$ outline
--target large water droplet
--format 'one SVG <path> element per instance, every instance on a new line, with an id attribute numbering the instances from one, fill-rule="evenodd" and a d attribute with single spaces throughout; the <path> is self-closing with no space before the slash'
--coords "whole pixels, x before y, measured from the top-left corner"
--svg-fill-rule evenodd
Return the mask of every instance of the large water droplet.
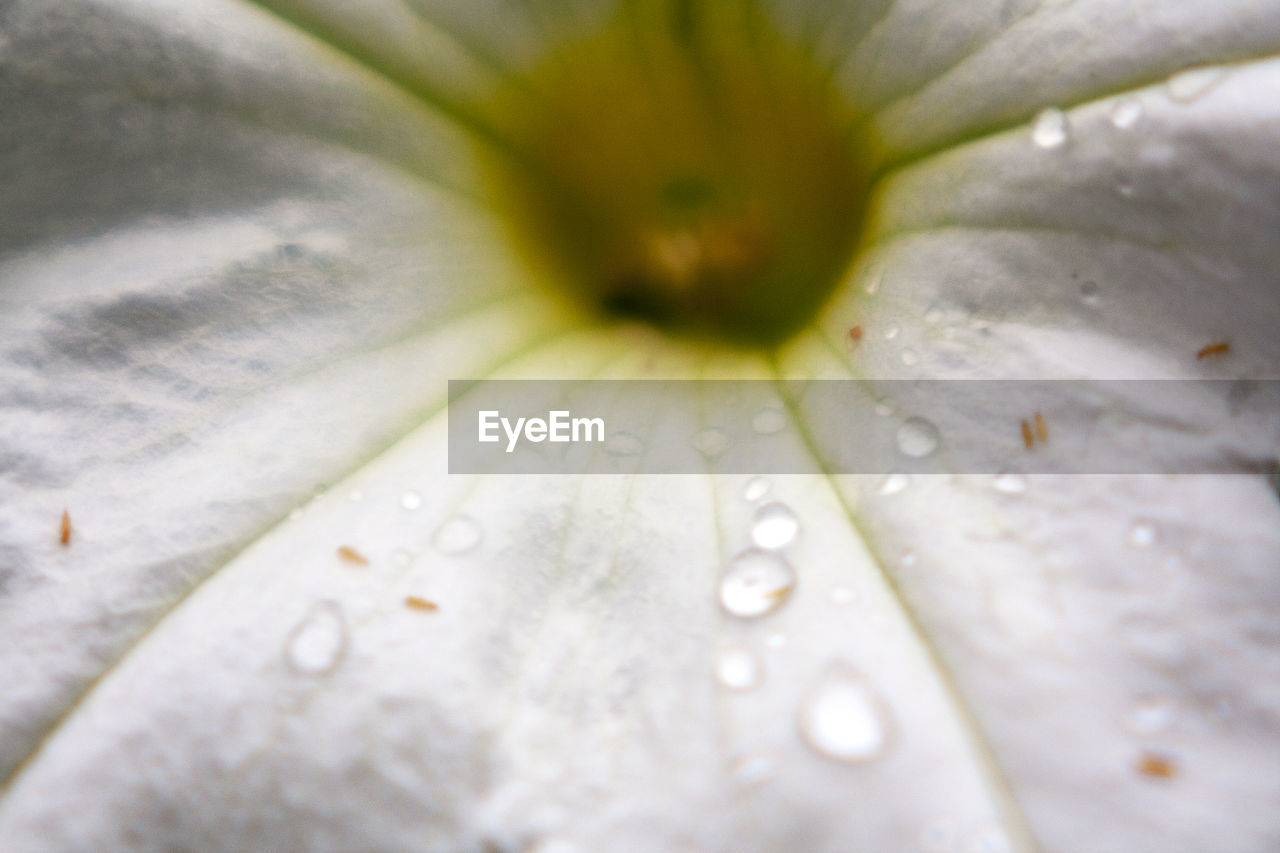
<path id="1" fill-rule="evenodd" d="M 1225 77 L 1225 69 L 1218 67 L 1202 67 L 1185 70 L 1170 77 L 1166 84 L 1167 93 L 1172 100 L 1182 103 L 1190 103 L 1205 95 Z"/>
<path id="2" fill-rule="evenodd" d="M 800 733 L 807 744 L 822 755 L 842 762 L 859 763 L 876 759 L 888 751 L 892 738 L 892 720 L 887 705 L 867 679 L 851 667 L 839 664 L 828 669 L 804 701 L 799 716 Z"/>
<path id="3" fill-rule="evenodd" d="M 912 417 L 903 422 L 898 429 L 896 436 L 898 449 L 903 455 L 914 458 L 924 458 L 935 452 L 939 446 L 940 438 L 938 430 L 934 424 L 924 418 Z"/>
<path id="4" fill-rule="evenodd" d="M 431 542 L 436 550 L 446 554 L 460 554 L 474 549 L 481 541 L 483 535 L 479 523 L 466 515 L 457 515 L 448 519 L 440 525 L 433 534 Z"/>
<path id="5" fill-rule="evenodd" d="M 421 494 L 416 491 L 406 491 L 401 495 L 400 504 L 404 510 L 416 510 L 422 507 L 423 501 Z"/>
<path id="6" fill-rule="evenodd" d="M 786 418 L 784 413 L 780 408 L 768 407 L 757 413 L 752 420 L 752 428 L 758 434 L 763 435 L 774 434 L 784 430 L 786 423 Z"/>
<path id="7" fill-rule="evenodd" d="M 902 492 L 910 485 L 910 480 L 907 475 L 899 473 L 893 473 L 886 476 L 877 489 L 878 493 L 882 495 L 894 495 Z"/>
<path id="8" fill-rule="evenodd" d="M 320 675 L 332 671 L 345 652 L 347 643 L 347 631 L 344 615 L 340 606 L 334 601 L 322 601 L 313 605 L 301 621 L 290 633 L 286 642 L 285 655 L 287 663 L 297 672 L 309 675 Z"/>
<path id="9" fill-rule="evenodd" d="M 766 478 L 757 476 L 748 480 L 744 487 L 743 495 L 744 499 L 750 502 L 758 501 L 768 494 L 771 487 L 769 482 Z"/>
<path id="10" fill-rule="evenodd" d="M 1169 697 L 1149 695 L 1139 698 L 1125 716 L 1125 727 L 1130 733 L 1141 736 L 1147 736 L 1157 734 L 1167 729 L 1172 722 L 1176 713 L 1175 703 Z"/>
<path id="11" fill-rule="evenodd" d="M 1142 102 L 1135 98 L 1124 98 L 1114 104 L 1110 112 L 1110 120 L 1113 126 L 1122 130 L 1126 130 L 1134 128 L 1142 117 L 1144 110 Z"/>
<path id="12" fill-rule="evenodd" d="M 761 675 L 761 665 L 755 654 L 746 649 L 733 649 L 722 652 L 716 663 L 716 674 L 719 682 L 730 689 L 744 691 L 752 689 L 760 683 Z"/>
<path id="13" fill-rule="evenodd" d="M 1062 147 L 1069 140 L 1069 121 L 1065 113 L 1056 108 L 1047 108 L 1039 113 L 1032 122 L 1032 140 L 1038 146 L 1045 149 L 1054 149 Z"/>
<path id="14" fill-rule="evenodd" d="M 731 559 L 719 584 L 719 599 L 724 609 L 732 615 L 744 618 L 757 618 L 775 611 L 786 601 L 796 582 L 794 571 L 788 562 L 774 553 L 757 549 L 749 549 Z"/>
<path id="15" fill-rule="evenodd" d="M 993 482 L 993 488 L 998 492 L 1005 494 L 1023 494 L 1027 489 L 1027 481 L 1024 476 L 1016 473 L 1003 473 L 996 476 Z"/>
<path id="16" fill-rule="evenodd" d="M 784 548 L 794 540 L 799 530 L 799 522 L 793 511 L 787 505 L 774 501 L 757 508 L 751 528 L 751 537 L 754 543 L 762 548 L 773 550 Z"/>
<path id="17" fill-rule="evenodd" d="M 709 427 L 701 430 L 694 436 L 693 443 L 695 449 L 707 458 L 715 458 L 719 456 L 728 448 L 728 438 L 724 431 L 716 427 Z"/>
<path id="18" fill-rule="evenodd" d="M 1152 546 L 1158 538 L 1158 527 L 1152 519 L 1140 518 L 1135 521 L 1128 532 L 1127 541 L 1132 547 L 1145 548 Z"/>

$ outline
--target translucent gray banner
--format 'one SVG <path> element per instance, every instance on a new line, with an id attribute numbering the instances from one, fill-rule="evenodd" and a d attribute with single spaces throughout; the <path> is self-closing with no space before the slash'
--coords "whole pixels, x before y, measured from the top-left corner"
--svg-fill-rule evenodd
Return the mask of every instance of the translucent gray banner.
<path id="1" fill-rule="evenodd" d="M 1042 381 L 1013 380 L 593 381 L 454 380 L 449 383 L 449 471 L 456 474 L 891 474 L 1003 473 L 1146 474 L 1274 473 L 1280 465 L 1280 380 Z"/>

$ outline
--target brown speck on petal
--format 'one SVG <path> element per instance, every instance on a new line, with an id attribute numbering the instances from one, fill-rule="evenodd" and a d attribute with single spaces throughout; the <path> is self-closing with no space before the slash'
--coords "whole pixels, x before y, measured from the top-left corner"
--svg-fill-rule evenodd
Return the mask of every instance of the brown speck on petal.
<path id="1" fill-rule="evenodd" d="M 411 595 L 405 598 L 405 603 L 409 608 L 421 611 L 434 611 L 438 610 L 438 606 L 435 602 L 419 596 Z"/>
<path id="2" fill-rule="evenodd" d="M 1231 345 L 1227 342 L 1221 341 L 1208 344 L 1199 350 L 1196 356 L 1198 360 L 1213 356 L 1224 354 L 1228 352 Z"/>
<path id="3" fill-rule="evenodd" d="M 72 526 L 68 510 L 64 510 L 61 517 L 60 524 L 60 535 L 59 539 L 61 544 L 65 546 L 70 544 L 72 532 Z"/>
<path id="4" fill-rule="evenodd" d="M 1160 779 L 1171 779 L 1178 775 L 1177 764 L 1171 756 L 1154 752 L 1142 752 L 1135 766 L 1136 770 L 1144 776 Z"/>
<path id="5" fill-rule="evenodd" d="M 369 561 L 364 555 L 352 548 L 344 545 L 337 548 L 337 553 L 343 560 L 360 565 L 368 565 Z"/>
<path id="6" fill-rule="evenodd" d="M 1034 415 L 1035 429 L 1036 438 L 1042 443 L 1048 442 L 1048 434 L 1047 425 L 1045 419 L 1038 410 Z"/>
<path id="7" fill-rule="evenodd" d="M 1032 449 L 1034 442 L 1034 438 L 1030 424 L 1026 419 L 1021 419 L 1021 432 L 1025 448 L 1029 450 Z"/>
<path id="8" fill-rule="evenodd" d="M 853 349 L 861 340 L 863 336 L 863 329 L 861 325 L 854 325 L 848 331 L 846 337 L 846 345 L 849 349 Z"/>

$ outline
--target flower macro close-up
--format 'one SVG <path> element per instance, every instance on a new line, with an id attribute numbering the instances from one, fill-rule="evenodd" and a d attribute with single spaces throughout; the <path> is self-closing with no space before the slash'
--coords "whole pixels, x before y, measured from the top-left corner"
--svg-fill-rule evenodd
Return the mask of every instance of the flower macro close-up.
<path id="1" fill-rule="evenodd" d="M 0 851 L 295 851 L 980 853 L 1264 852 L 1280 849 L 1280 446 L 1280 4 L 1250 0 L 0 0 Z M 489 386 L 484 379 L 616 396 L 613 424 L 647 380 L 679 381 L 702 397 L 687 410 L 658 398 L 575 472 L 464 471 L 450 417 Z M 830 448 L 845 421 L 890 429 L 883 465 L 838 463 Z M 659 474 L 644 466 L 674 445 L 692 447 L 706 468 Z M 831 402 L 881 381 L 921 398 Z M 724 401 L 745 387 L 766 397 L 743 422 Z M 994 389 L 975 411 L 940 399 L 958 388 Z M 726 469 L 736 450 L 765 440 L 782 449 Z M 965 455 L 978 438 L 995 462 Z"/>

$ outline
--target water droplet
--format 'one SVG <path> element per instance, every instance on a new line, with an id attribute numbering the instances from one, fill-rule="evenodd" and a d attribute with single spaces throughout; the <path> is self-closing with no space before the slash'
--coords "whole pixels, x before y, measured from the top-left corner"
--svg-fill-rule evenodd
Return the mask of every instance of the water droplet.
<path id="1" fill-rule="evenodd" d="M 709 458 L 719 457 L 726 449 L 728 445 L 728 438 L 724 431 L 715 427 L 709 427 L 698 431 L 693 440 L 693 445 L 698 452 Z"/>
<path id="2" fill-rule="evenodd" d="M 751 537 L 754 543 L 762 548 L 773 550 L 784 548 L 793 541 L 799 531 L 799 522 L 793 511 L 786 505 L 779 502 L 770 502 L 759 507 L 755 514 L 751 529 Z"/>
<path id="3" fill-rule="evenodd" d="M 358 490 L 353 490 L 348 495 L 348 499 L 350 502 L 357 503 L 362 501 L 364 496 L 362 491 Z"/>
<path id="4" fill-rule="evenodd" d="M 1100 300 L 1099 294 L 1100 288 L 1097 282 L 1092 280 L 1086 280 L 1080 284 L 1080 293 L 1083 300 L 1086 304 L 1093 305 L 1097 305 Z"/>
<path id="5" fill-rule="evenodd" d="M 746 501 L 753 502 L 758 501 L 768 494 L 771 487 L 769 481 L 763 477 L 753 477 L 745 483 L 743 494 Z"/>
<path id="6" fill-rule="evenodd" d="M 804 741 L 821 755 L 843 762 L 858 763 L 874 760 L 887 752 L 892 737 L 891 720 L 887 705 L 867 679 L 847 665 L 840 664 L 832 667 L 825 673 L 804 701 L 799 715 L 799 728 Z"/>
<path id="7" fill-rule="evenodd" d="M 913 550 L 907 549 L 902 553 L 901 560 L 901 564 L 905 567 L 913 567 L 918 561 L 918 556 Z"/>
<path id="8" fill-rule="evenodd" d="M 907 475 L 899 473 L 891 473 L 881 482 L 877 490 L 880 495 L 894 495 L 902 492 L 910 485 L 910 480 Z"/>
<path id="9" fill-rule="evenodd" d="M 796 582 L 794 571 L 786 561 L 774 553 L 750 548 L 731 559 L 719 584 L 719 599 L 724 609 L 732 615 L 744 618 L 757 618 L 775 611 L 786 601 Z"/>
<path id="10" fill-rule="evenodd" d="M 1062 147 L 1068 140 L 1070 131 L 1068 118 L 1059 108 L 1047 108 L 1039 113 L 1032 122 L 1032 140 L 1038 146 L 1045 149 L 1054 149 Z"/>
<path id="11" fill-rule="evenodd" d="M 759 660 L 752 652 L 746 649 L 732 649 L 721 653 L 716 664 L 716 675 L 720 683 L 729 689 L 744 691 L 752 689 L 760 684 L 761 668 Z"/>
<path id="12" fill-rule="evenodd" d="M 1117 191 L 1123 196 L 1127 198 L 1132 196 L 1134 192 L 1134 188 L 1131 183 L 1121 181 L 1123 182 L 1117 183 Z"/>
<path id="13" fill-rule="evenodd" d="M 1172 100 L 1182 103 L 1190 103 L 1205 95 L 1225 77 L 1225 69 L 1218 67 L 1200 67 L 1182 71 L 1170 77 L 1166 84 L 1167 93 Z"/>
<path id="14" fill-rule="evenodd" d="M 436 550 L 446 554 L 460 554 L 472 550 L 481 542 L 482 532 L 479 524 L 473 519 L 464 515 L 457 515 L 448 519 L 437 528 L 432 537 L 431 543 Z"/>
<path id="15" fill-rule="evenodd" d="M 1142 102 L 1135 98 L 1125 98 L 1115 103 L 1110 112 L 1110 120 L 1113 126 L 1119 129 L 1125 130 L 1134 128 L 1142 117 L 1144 110 Z"/>
<path id="16" fill-rule="evenodd" d="M 412 561 L 412 557 L 410 553 L 403 549 L 396 549 L 391 553 L 390 558 L 393 565 L 399 568 L 407 567 Z"/>
<path id="17" fill-rule="evenodd" d="M 867 295 L 874 295 L 879 289 L 882 283 L 883 273 L 883 269 L 875 269 L 868 275 L 864 290 Z"/>
<path id="18" fill-rule="evenodd" d="M 945 312 L 940 308 L 935 307 L 927 310 L 924 316 L 925 322 L 930 325 L 937 325 L 941 323 L 945 317 Z"/>
<path id="19" fill-rule="evenodd" d="M 998 492 L 1005 494 L 1021 494 L 1026 492 L 1027 488 L 1027 480 L 1023 475 L 1015 473 L 1001 473 L 994 478 L 993 483 L 993 488 Z"/>
<path id="20" fill-rule="evenodd" d="M 993 822 L 988 822 L 967 836 L 962 847 L 963 853 L 1012 853 L 1012 845 L 1001 827 Z"/>
<path id="21" fill-rule="evenodd" d="M 758 434 L 765 435 L 777 433 L 784 429 L 786 422 L 785 413 L 779 408 L 770 407 L 762 410 L 755 415 L 752 422 L 753 430 Z"/>
<path id="22" fill-rule="evenodd" d="M 767 637 L 765 641 L 766 646 L 772 649 L 776 650 L 784 648 L 787 642 L 786 636 L 781 633 L 774 633 Z"/>
<path id="23" fill-rule="evenodd" d="M 919 356 L 917 352 L 910 348 L 906 348 L 901 351 L 900 357 L 903 364 L 907 366 L 915 366 L 919 361 Z"/>
<path id="24" fill-rule="evenodd" d="M 853 601 L 854 597 L 853 591 L 847 587 L 840 586 L 834 588 L 831 592 L 831 599 L 834 604 L 840 605 L 844 605 Z"/>
<path id="25" fill-rule="evenodd" d="M 332 671 L 345 652 L 347 643 L 347 630 L 342 608 L 334 601 L 322 601 L 313 605 L 299 624 L 292 630 L 286 642 L 285 654 L 287 663 L 297 672 L 308 675 L 320 675 Z"/>
<path id="26" fill-rule="evenodd" d="M 884 338 L 887 340 L 893 340 L 900 334 L 900 328 L 895 325 L 890 325 L 884 332 Z"/>
<path id="27" fill-rule="evenodd" d="M 1155 522 L 1149 519 L 1142 518 L 1135 521 L 1128 532 L 1127 541 L 1132 547 L 1145 548 L 1152 546 L 1158 538 L 1158 528 Z"/>
<path id="28" fill-rule="evenodd" d="M 1144 696 L 1139 698 L 1135 704 L 1126 714 L 1124 723 L 1126 730 L 1135 735 L 1146 736 L 1157 734 L 1167 729 L 1172 723 L 1176 713 L 1176 707 L 1172 699 L 1164 696 Z"/>
<path id="29" fill-rule="evenodd" d="M 764 756 L 746 756 L 736 762 L 733 769 L 733 775 L 736 782 L 742 786 L 755 785 L 765 781 L 773 774 L 774 764 L 772 760 Z"/>
<path id="30" fill-rule="evenodd" d="M 288 519 L 291 521 L 297 521 L 303 518 L 305 514 L 305 509 L 298 507 L 291 510 L 288 515 Z"/>
<path id="31" fill-rule="evenodd" d="M 406 510 L 417 510 L 422 506 L 423 502 L 421 494 L 415 491 L 406 491 L 401 495 L 400 502 L 401 507 Z"/>
<path id="32" fill-rule="evenodd" d="M 893 414 L 895 410 L 895 405 L 890 401 L 879 401 L 873 405 L 876 415 L 883 417 L 887 417 Z"/>
<path id="33" fill-rule="evenodd" d="M 605 445 L 606 452 L 615 456 L 637 456 L 644 452 L 644 444 L 639 438 L 629 432 L 617 432 L 608 436 Z"/>
<path id="34" fill-rule="evenodd" d="M 940 436 L 936 426 L 928 420 L 918 417 L 912 417 L 903 422 L 898 429 L 896 436 L 898 449 L 903 455 L 914 458 L 924 458 L 935 452 L 939 446 Z"/>

